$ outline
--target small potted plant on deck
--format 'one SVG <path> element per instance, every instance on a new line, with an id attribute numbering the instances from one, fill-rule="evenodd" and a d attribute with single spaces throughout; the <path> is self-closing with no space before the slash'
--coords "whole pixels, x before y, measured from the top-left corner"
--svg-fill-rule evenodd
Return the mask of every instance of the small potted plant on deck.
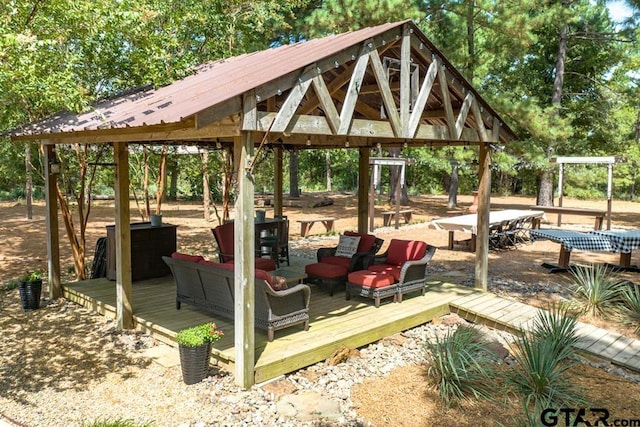
<path id="1" fill-rule="evenodd" d="M 211 350 L 212 343 L 216 342 L 223 336 L 223 332 L 216 327 L 215 323 L 209 322 L 195 326 L 180 330 L 176 338 L 178 343 L 183 381 L 188 385 L 197 383 L 206 377 L 208 373 Z"/>
<path id="2" fill-rule="evenodd" d="M 19 291 L 24 312 L 27 311 L 38 309 L 40 305 L 40 299 L 42 288 L 42 273 L 39 269 L 34 271 L 29 271 L 18 279 L 19 285 Z"/>

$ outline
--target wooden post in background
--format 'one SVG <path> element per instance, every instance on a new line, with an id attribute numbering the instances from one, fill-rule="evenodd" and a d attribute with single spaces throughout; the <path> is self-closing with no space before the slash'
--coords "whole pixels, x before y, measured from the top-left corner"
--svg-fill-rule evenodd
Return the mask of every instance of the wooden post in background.
<path id="1" fill-rule="evenodd" d="M 133 328 L 132 299 L 131 241 L 130 223 L 129 176 L 128 145 L 122 142 L 114 142 L 115 175 L 115 212 L 116 270 L 116 321 L 118 330 L 129 329 Z"/>
<path id="2" fill-rule="evenodd" d="M 476 248 L 475 279 L 474 286 L 485 291 L 488 289 L 488 238 L 489 222 L 491 179 L 491 165 L 490 144 L 484 143 L 479 146 L 479 176 L 477 221 Z"/>
<path id="3" fill-rule="evenodd" d="M 367 234 L 367 230 L 369 215 L 369 197 L 373 197 L 369 193 L 369 165 L 370 151 L 369 147 L 359 148 L 358 180 L 358 232 Z"/>
<path id="4" fill-rule="evenodd" d="M 51 170 L 51 165 L 56 157 L 55 149 L 55 145 L 46 145 L 44 151 L 45 169 L 46 213 L 47 235 L 48 271 L 49 295 L 50 299 L 56 299 L 62 297 L 62 292 L 60 262 L 59 235 L 57 188 L 57 174 Z"/>

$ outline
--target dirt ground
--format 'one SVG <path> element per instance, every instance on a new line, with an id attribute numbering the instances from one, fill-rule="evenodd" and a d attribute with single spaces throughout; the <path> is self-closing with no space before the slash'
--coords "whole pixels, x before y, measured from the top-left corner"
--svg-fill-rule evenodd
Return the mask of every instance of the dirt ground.
<path id="1" fill-rule="evenodd" d="M 505 408 L 496 405 L 468 406 L 447 412 L 437 403 L 435 392 L 427 388 L 419 367 L 396 369 L 389 378 L 367 382 L 355 390 L 353 399 L 359 407 L 358 412 L 376 425 L 388 425 L 387 421 L 393 420 L 393 424 L 435 426 L 440 425 L 492 425 L 499 420 L 510 426 L 514 415 L 519 414 L 519 404 Z M 570 276 L 563 274 L 550 274 L 539 265 L 544 262 L 556 263 L 560 246 L 551 242 L 541 241 L 520 246 L 515 250 L 489 252 L 489 282 L 504 279 L 515 281 L 512 289 L 499 288 L 495 290 L 536 306 L 543 306 L 565 293 Z M 33 219 L 26 219 L 26 208 L 23 204 L 2 202 L 0 208 L 0 285 L 17 278 L 27 270 L 47 269 L 45 209 L 42 203 L 35 205 Z M 435 218 L 447 216 L 446 196 L 413 196 L 409 207 L 414 210 L 413 223 L 423 226 L 377 228 L 374 233 L 385 240 L 384 251 L 391 238 L 423 240 L 439 248 L 431 264 L 439 272 L 458 272 L 451 276 L 452 281 L 473 283 L 475 255 L 462 247 L 447 251 L 448 232 L 428 229 L 426 223 Z M 284 211 L 291 221 L 290 239 L 309 247 L 326 246 L 326 240 L 316 239 L 326 232 L 321 224 L 314 224 L 309 237 L 301 238 L 297 219 L 328 216 L 337 218 L 334 231 L 356 230 L 357 198 L 352 194 L 307 194 L 299 199 L 286 199 Z M 608 408 L 617 416 L 640 418 L 640 387 L 603 370 L 585 366 L 581 373 L 583 386 L 587 387 L 592 404 Z M 178 251 L 201 254 L 208 259 L 215 259 L 216 247 L 210 228 L 218 224 L 217 220 L 208 222 L 203 219 L 202 205 L 190 202 L 175 202 L 163 204 L 163 221 L 178 225 Z M 96 240 L 107 234 L 104 227 L 114 223 L 114 208 L 110 201 L 95 201 L 92 206 L 91 219 L 87 233 L 87 260 L 91 261 Z M 615 200 L 613 204 L 612 227 L 637 227 L 640 222 L 640 204 Z M 534 198 L 516 197 L 492 197 L 491 209 L 519 208 L 526 209 L 535 203 Z M 617 262 L 618 254 L 573 251 L 572 262 Z M 61 238 L 61 266 L 64 277 L 72 277 L 73 264 L 62 221 L 59 230 Z M 581 318 L 581 320 L 637 338 L 632 329 L 615 321 Z M 564 215 L 563 224 L 568 228 L 587 230 L 593 226 L 594 218 Z M 606 208 L 606 200 L 582 201 L 565 199 L 564 206 Z M 382 212 L 393 207 L 379 203 L 376 207 L 376 227 L 382 227 Z M 266 209 L 268 218 L 274 214 L 271 207 L 263 207 L 264 196 L 258 196 L 256 209 Z M 460 208 L 464 209 L 472 203 L 472 196 L 458 197 Z M 311 207 L 315 202 L 329 198 L 334 204 L 320 207 Z M 640 278 L 637 273 L 626 273 L 622 276 L 636 283 Z M 140 221 L 135 208 L 131 205 L 132 222 Z M 556 216 L 549 213 L 546 217 L 547 224 L 555 224 Z M 640 264 L 638 251 L 633 254 L 632 264 Z M 466 236 L 456 234 L 456 240 Z M 403 395 L 402 399 L 388 397 Z M 491 420 L 486 424 L 478 420 Z"/>

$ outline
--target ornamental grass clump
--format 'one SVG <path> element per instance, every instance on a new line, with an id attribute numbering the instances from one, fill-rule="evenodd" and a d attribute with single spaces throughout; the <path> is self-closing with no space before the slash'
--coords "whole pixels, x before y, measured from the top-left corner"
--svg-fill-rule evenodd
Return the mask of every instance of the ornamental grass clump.
<path id="1" fill-rule="evenodd" d="M 217 328 L 215 323 L 209 322 L 192 327 L 180 330 L 177 335 L 176 339 L 179 345 L 185 347 L 197 347 L 218 341 L 224 335 L 222 331 Z"/>
<path id="2" fill-rule="evenodd" d="M 549 311 L 540 311 L 534 321 L 530 331 L 521 330 L 518 339 L 512 348 L 516 367 L 508 373 L 507 383 L 513 392 L 521 397 L 525 414 L 529 421 L 539 420 L 539 416 L 544 408 L 555 407 L 573 407 L 582 402 L 581 392 L 570 380 L 569 371 L 576 363 L 573 359 L 575 352 L 573 346 L 577 340 L 575 332 L 576 318 L 575 314 L 571 314 L 565 306 L 552 306 Z"/>
<path id="3" fill-rule="evenodd" d="M 581 308 L 584 313 L 588 313 L 594 317 L 603 317 L 613 312 L 618 308 L 621 301 L 621 294 L 623 287 L 623 283 L 613 271 L 605 266 L 601 265 L 592 265 L 590 266 L 581 266 L 572 270 L 573 282 L 572 286 L 574 294 L 579 301 Z"/>
<path id="4" fill-rule="evenodd" d="M 425 345 L 428 351 L 427 358 L 428 367 L 427 372 L 427 379 L 438 390 L 440 398 L 447 408 L 460 401 L 471 397 L 492 399 L 495 391 L 495 383 L 493 379 L 496 375 L 496 357 L 489 349 L 479 330 L 471 326 L 460 326 L 453 332 L 449 331 L 444 338 L 436 337 L 435 342 L 429 342 Z"/>
<path id="5" fill-rule="evenodd" d="M 640 286 L 630 282 L 622 291 L 622 308 L 623 314 L 628 322 L 630 324 L 635 327 L 635 332 L 636 334 L 640 333 Z"/>

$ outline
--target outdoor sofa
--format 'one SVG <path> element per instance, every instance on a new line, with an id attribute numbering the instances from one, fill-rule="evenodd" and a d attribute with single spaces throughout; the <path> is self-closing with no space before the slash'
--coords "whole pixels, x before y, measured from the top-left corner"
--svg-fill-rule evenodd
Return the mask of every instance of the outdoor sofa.
<path id="1" fill-rule="evenodd" d="M 178 310 L 183 302 L 203 309 L 215 315 L 230 319 L 234 318 L 235 287 L 234 282 L 234 264 L 224 264 L 207 261 L 199 256 L 192 256 L 180 254 L 175 254 L 171 257 L 162 257 L 170 268 L 176 284 L 176 306 Z M 274 339 L 274 331 L 286 328 L 302 323 L 305 331 L 309 329 L 309 315 L 310 289 L 307 285 L 299 284 L 285 290 L 273 290 L 272 285 L 272 278 L 266 271 L 255 269 L 255 326 L 267 332 L 269 342 Z"/>

